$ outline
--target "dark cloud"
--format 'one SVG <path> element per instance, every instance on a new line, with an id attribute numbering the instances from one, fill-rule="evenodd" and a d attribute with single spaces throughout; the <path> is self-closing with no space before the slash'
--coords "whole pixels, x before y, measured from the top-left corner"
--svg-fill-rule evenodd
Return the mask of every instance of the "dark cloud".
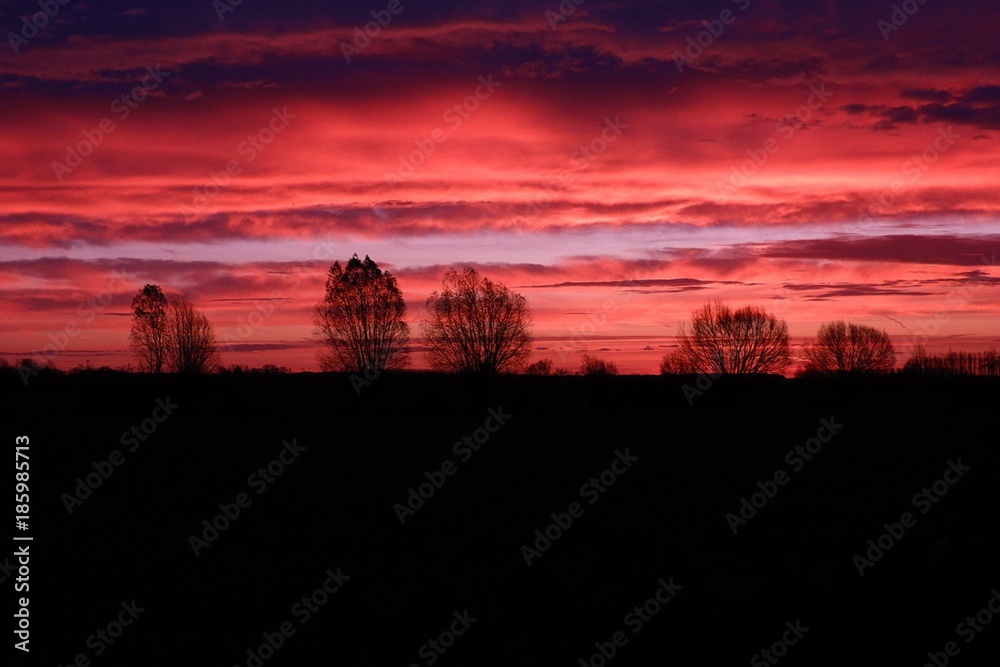
<path id="1" fill-rule="evenodd" d="M 970 237 L 952 236 L 893 235 L 880 237 L 847 239 L 835 238 L 783 242 L 769 246 L 758 253 L 760 257 L 863 261 L 896 262 L 966 266 L 995 265 L 995 258 L 1000 251 L 1000 236 Z"/>
<path id="2" fill-rule="evenodd" d="M 646 279 L 607 281 L 566 281 L 558 283 L 531 285 L 525 285 L 524 288 L 560 288 L 593 287 L 630 288 L 625 291 L 646 292 L 676 292 L 702 290 L 714 285 L 747 285 L 739 281 L 709 281 L 690 278 L 678 278 L 674 279 Z M 666 290 L 649 290 L 644 288 L 654 288 L 657 287 L 669 287 L 674 289 Z"/>
<path id="3" fill-rule="evenodd" d="M 912 124 L 936 122 L 943 122 L 967 125 L 988 129 L 1000 128 L 1000 86 L 986 85 L 967 89 L 955 95 L 947 91 L 930 89 L 904 90 L 902 96 L 928 102 L 922 105 L 908 106 L 869 105 L 854 103 L 841 106 L 842 110 L 851 115 L 868 115 L 878 119 L 872 127 L 876 130 L 893 130 L 900 124 Z"/>
<path id="4" fill-rule="evenodd" d="M 951 101 L 953 97 L 951 91 L 928 88 L 922 88 L 918 89 L 904 89 L 901 96 L 926 102 L 945 103 Z"/>
<path id="5" fill-rule="evenodd" d="M 306 342 L 296 343 L 292 342 L 274 343 L 233 343 L 223 342 L 221 346 L 228 352 L 255 352 L 278 351 L 317 347 L 319 342 Z"/>

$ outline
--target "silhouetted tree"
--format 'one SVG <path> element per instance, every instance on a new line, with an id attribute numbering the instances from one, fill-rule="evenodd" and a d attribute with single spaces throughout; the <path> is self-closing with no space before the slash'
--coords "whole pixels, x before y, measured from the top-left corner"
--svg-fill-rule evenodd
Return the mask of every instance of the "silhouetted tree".
<path id="1" fill-rule="evenodd" d="M 616 375 L 618 371 L 615 363 L 585 354 L 581 358 L 581 374 L 586 376 L 603 375 Z"/>
<path id="2" fill-rule="evenodd" d="M 894 349 L 889 336 L 885 331 L 868 326 L 837 321 L 823 324 L 819 328 L 817 342 L 805 350 L 807 372 L 820 372 L 879 373 L 892 372 L 895 366 L 895 358 Z"/>
<path id="3" fill-rule="evenodd" d="M 547 376 L 552 374 L 553 370 L 553 362 L 549 359 L 542 359 L 528 365 L 524 370 L 524 373 L 528 375 L 540 375 Z"/>
<path id="4" fill-rule="evenodd" d="M 290 368 L 282 366 L 278 366 L 273 364 L 265 364 L 261 367 L 251 367 L 245 364 L 230 364 L 231 365 L 219 369 L 220 373 L 225 374 L 267 374 L 271 375 L 278 374 L 287 374 L 291 372 Z"/>
<path id="5" fill-rule="evenodd" d="M 19 363 L 15 368 L 22 381 L 27 385 L 35 376 L 44 375 L 55 375 L 63 373 L 55 365 L 51 358 L 43 357 L 42 364 L 31 358 L 27 357 L 21 359 Z"/>
<path id="6" fill-rule="evenodd" d="M 684 324 L 680 325 L 679 333 L 680 351 L 692 368 L 699 372 L 731 374 L 774 373 L 784 371 L 790 360 L 789 336 L 787 324 L 759 306 L 747 306 L 734 310 L 716 300 L 707 304 L 693 313 L 690 328 Z"/>
<path id="7" fill-rule="evenodd" d="M 430 294 L 426 303 L 429 319 L 424 321 L 422 327 L 430 348 L 428 358 L 433 368 L 439 370 L 489 375 L 504 372 L 516 372 L 525 364 L 531 352 L 530 315 L 525 298 L 501 284 L 480 276 L 472 267 L 460 272 L 448 269 L 443 280 L 443 290 Z"/>
<path id="8" fill-rule="evenodd" d="M 914 347 L 913 355 L 903 366 L 902 372 L 906 374 L 934 377 L 959 376 L 995 376 L 1000 375 L 1000 356 L 997 351 L 993 349 L 976 353 L 950 351 L 946 353 L 935 355 L 928 355 L 921 344 Z"/>
<path id="9" fill-rule="evenodd" d="M 328 350 L 319 357 L 322 369 L 353 372 L 374 371 L 404 367 L 409 362 L 406 348 L 409 338 L 409 327 L 403 320 L 405 313 L 405 301 L 393 275 L 382 270 L 367 255 L 362 262 L 355 254 L 343 268 L 337 261 L 328 272 L 324 297 L 317 308 L 316 322 L 320 337 Z"/>
<path id="10" fill-rule="evenodd" d="M 698 372 L 684 353 L 679 349 L 667 354 L 662 358 L 660 366 L 660 374 L 675 375 L 692 374 Z"/>
<path id="11" fill-rule="evenodd" d="M 1000 375 L 1000 355 L 994 350 L 990 350 L 981 354 L 980 369 L 983 374 L 993 376 Z"/>
<path id="12" fill-rule="evenodd" d="M 138 361 L 139 371 L 161 373 L 166 359 L 167 300 L 159 286 L 147 283 L 132 300 L 132 322 L 130 336 L 130 346 Z"/>
<path id="13" fill-rule="evenodd" d="M 205 373 L 217 370 L 220 365 L 220 358 L 213 330 L 206 316 L 195 309 L 192 303 L 184 297 L 175 297 L 169 303 L 166 332 L 166 364 L 171 371 L 181 373 Z"/>

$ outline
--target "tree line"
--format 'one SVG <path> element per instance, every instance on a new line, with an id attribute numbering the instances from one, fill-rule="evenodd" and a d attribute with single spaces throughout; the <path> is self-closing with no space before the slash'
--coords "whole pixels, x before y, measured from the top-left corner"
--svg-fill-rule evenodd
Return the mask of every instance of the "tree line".
<path id="1" fill-rule="evenodd" d="M 427 348 L 427 358 L 433 370 L 481 375 L 522 372 L 535 375 L 569 374 L 546 359 L 527 364 L 532 351 L 531 316 L 525 297 L 470 268 L 446 271 L 440 288 L 426 299 L 427 316 L 420 325 Z M 369 374 L 408 367 L 410 352 L 410 326 L 405 322 L 406 304 L 395 277 L 366 256 L 363 261 L 355 255 L 343 265 L 337 260 L 327 273 L 323 297 L 315 309 L 315 332 L 323 347 L 319 359 L 322 370 Z M 792 362 L 788 324 L 760 306 L 751 305 L 734 309 L 716 299 L 693 312 L 690 321 L 679 325 L 677 349 L 663 357 L 659 371 L 664 374 L 760 374 L 784 372 Z M 167 298 L 157 285 L 145 285 L 133 299 L 130 344 L 140 370 L 148 372 L 208 372 L 220 369 L 218 346 L 208 319 L 183 297 Z M 804 349 L 805 365 L 799 374 L 886 373 L 895 371 L 895 350 L 887 332 L 867 325 L 836 321 L 821 324 L 815 340 Z M 928 356 L 920 349 L 902 370 L 922 374 L 998 374 L 996 352 L 941 358 Z M 608 375 L 618 373 L 614 363 L 583 354 L 580 375 Z"/>
<path id="2" fill-rule="evenodd" d="M 426 300 L 427 318 L 420 324 L 428 347 L 427 356 L 433 370 L 485 375 L 520 371 L 531 355 L 531 315 L 525 298 L 502 284 L 480 275 L 475 269 L 467 268 L 461 271 L 447 270 L 440 290 L 433 292 Z M 394 276 L 366 256 L 362 261 L 355 254 L 345 265 L 335 262 L 327 274 L 324 295 L 315 310 L 316 335 L 324 346 L 318 358 L 322 370 L 367 373 L 404 369 L 409 363 L 409 325 L 405 322 L 406 304 Z M 220 357 L 215 336 L 208 319 L 182 297 L 167 298 L 158 285 L 145 285 L 133 299 L 130 345 L 141 371 L 201 373 L 220 369 Z"/>

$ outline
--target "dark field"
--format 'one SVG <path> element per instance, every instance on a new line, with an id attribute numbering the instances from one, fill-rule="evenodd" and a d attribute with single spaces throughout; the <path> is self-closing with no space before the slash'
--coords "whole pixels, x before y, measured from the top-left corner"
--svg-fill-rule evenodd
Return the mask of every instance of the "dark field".
<path id="1" fill-rule="evenodd" d="M 82 653 L 95 665 L 581 665 L 683 665 L 774 664 L 756 654 L 787 637 L 796 642 L 771 661 L 786 665 L 924 665 L 951 640 L 959 650 L 951 665 L 984 665 L 1000 651 L 1000 618 L 970 636 L 956 627 L 985 607 L 1000 580 L 997 424 L 1000 383 L 986 378 L 922 381 L 898 377 L 860 380 L 758 378 L 718 381 L 690 406 L 680 390 L 684 380 L 659 377 L 504 377 L 484 386 L 459 377 L 414 373 L 378 378 L 357 397 L 346 376 L 313 374 L 181 378 L 85 373 L 33 379 L 26 388 L 15 374 L 2 377 L 6 479 L 12 485 L 14 435 L 31 438 L 31 664 L 70 664 Z M 117 449 L 124 461 L 69 515 L 63 497 Z M 454 463 L 440 488 L 401 524 L 394 508 L 448 459 Z M 726 518 L 781 469 L 789 477 L 734 535 Z M 243 492 L 251 501 L 196 557 L 189 540 Z M 914 519 L 886 553 L 860 576 L 854 561 L 907 511 Z M 575 502 L 583 512 L 527 566 L 521 550 Z M 133 452 L 119 440 L 167 398 L 178 407 Z M 109 646 L 87 638 L 108 625 L 133 598 L 144 610 Z M 477 451 L 452 445 L 483 426 L 491 408 L 511 415 Z M 817 436 L 824 420 L 844 425 L 809 461 L 787 453 Z M 912 500 L 959 461 L 968 469 L 938 498 Z M 301 602 L 341 568 L 342 588 L 307 614 Z M 268 482 L 256 474 L 294 440 L 304 450 Z M 295 631 L 267 661 L 247 657 L 284 623 Z M 428 646 L 467 610 L 475 621 L 443 651 Z M 635 460 L 602 492 L 589 484 L 627 451 Z M 675 596 L 655 613 L 634 614 L 672 577 Z M 606 662 L 594 643 L 610 646 L 616 631 L 622 644 Z M 785 629 L 797 622 L 808 630 L 798 640 Z M 12 599 L 13 573 L 1 585 Z"/>

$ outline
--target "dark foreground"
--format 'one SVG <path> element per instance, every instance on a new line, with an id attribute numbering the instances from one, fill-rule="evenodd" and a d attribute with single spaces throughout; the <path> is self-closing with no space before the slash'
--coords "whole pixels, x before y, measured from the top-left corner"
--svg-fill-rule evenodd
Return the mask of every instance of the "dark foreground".
<path id="1" fill-rule="evenodd" d="M 15 435 L 30 436 L 30 531 L 30 554 L 30 594 L 14 592 L 17 564 L 7 537 L 0 586 L 7 600 L 30 596 L 30 657 L 8 646 L 18 664 L 169 665 L 713 665 L 934 664 L 982 665 L 1000 651 L 1000 617 L 987 609 L 1000 582 L 997 422 L 1000 383 L 988 379 L 831 381 L 766 378 L 716 383 L 690 406 L 680 390 L 684 380 L 655 377 L 511 377 L 484 388 L 459 378 L 420 374 L 383 376 L 356 396 L 347 377 L 334 375 L 224 376 L 188 379 L 88 374 L 35 378 L 26 389 L 14 374 L 2 377 L 5 496 L 13 489 Z M 6 614 L 8 642 L 17 620 Z"/>

